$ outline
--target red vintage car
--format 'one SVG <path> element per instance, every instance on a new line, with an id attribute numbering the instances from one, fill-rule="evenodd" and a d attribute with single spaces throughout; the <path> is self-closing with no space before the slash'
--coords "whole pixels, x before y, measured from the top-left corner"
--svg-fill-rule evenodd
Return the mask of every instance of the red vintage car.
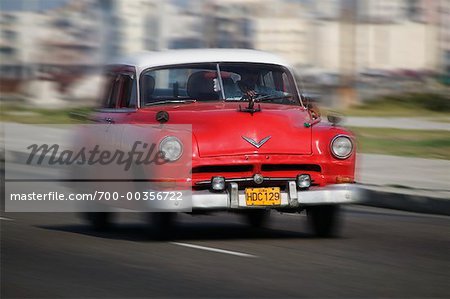
<path id="1" fill-rule="evenodd" d="M 95 115 L 96 119 L 115 126 L 122 124 L 133 124 L 152 125 L 159 133 L 152 137 L 167 161 L 160 168 L 176 172 L 178 162 L 189 160 L 189 173 L 185 179 L 190 187 L 190 212 L 233 211 L 244 214 L 252 225 L 259 226 L 263 224 L 271 210 L 287 213 L 299 213 L 306 210 L 315 233 L 323 236 L 333 234 L 338 215 L 340 204 L 354 203 L 357 199 L 354 186 L 355 158 L 355 137 L 346 129 L 322 120 L 318 111 L 308 106 L 308 101 L 298 89 L 289 65 L 277 56 L 262 51 L 234 49 L 204 49 L 200 50 L 174 50 L 163 52 L 149 52 L 137 54 L 124 59 L 107 68 L 106 92 L 103 98 L 102 106 Z M 169 128 L 175 125 L 189 125 L 192 130 L 188 141 Z M 170 225 L 173 214 L 169 206 L 164 213 L 155 213 L 160 225 Z M 104 224 L 109 218 L 107 213 L 91 213 L 90 219 L 97 224 Z M 131 133 L 122 131 L 114 138 L 126 138 Z"/>

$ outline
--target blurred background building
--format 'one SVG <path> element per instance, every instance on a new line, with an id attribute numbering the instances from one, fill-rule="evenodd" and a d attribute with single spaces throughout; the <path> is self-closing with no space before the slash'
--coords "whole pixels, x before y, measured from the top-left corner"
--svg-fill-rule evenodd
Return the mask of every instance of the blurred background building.
<path id="1" fill-rule="evenodd" d="M 353 102 L 364 100 L 386 90 L 402 89 L 391 82 L 421 81 L 413 86 L 423 88 L 423 81 L 438 74 L 445 77 L 450 71 L 450 0 L 193 0 L 174 0 L 170 1 L 148 0 L 1 0 L 0 69 L 2 99 L 31 102 L 38 105 L 64 105 L 92 100 L 97 94 L 100 66 L 119 56 L 145 50 L 215 47 L 222 48 L 247 48 L 263 50 L 281 55 L 293 65 L 309 91 L 327 93 L 327 105 L 338 106 L 344 104 L 338 91 L 340 87 L 353 89 Z"/>

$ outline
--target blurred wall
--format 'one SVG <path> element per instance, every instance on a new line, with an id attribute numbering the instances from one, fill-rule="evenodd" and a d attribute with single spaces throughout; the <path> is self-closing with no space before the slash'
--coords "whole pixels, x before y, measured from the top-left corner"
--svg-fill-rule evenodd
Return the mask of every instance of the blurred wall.
<path id="1" fill-rule="evenodd" d="M 450 0 L 312 0 L 200 0 L 178 1 L 139 0 L 61 0 L 60 7 L 37 11 L 35 4 L 45 0 L 23 1 L 23 7 L 15 11 L 2 11 L 0 15 L 0 70 L 1 86 L 5 99 L 11 94 L 19 94 L 30 81 L 51 81 L 56 84 L 47 84 L 43 82 L 43 86 L 56 86 L 60 92 L 44 94 L 56 94 L 72 104 L 74 95 L 87 95 L 73 90 L 87 85 L 81 82 L 95 81 L 96 72 L 103 63 L 108 63 L 115 57 L 145 50 L 212 47 L 243 48 L 252 48 L 273 52 L 284 57 L 305 76 L 309 74 L 318 87 L 341 84 L 343 75 L 356 82 L 362 80 L 361 74 L 381 74 L 402 72 L 406 70 L 414 72 L 450 72 Z"/>

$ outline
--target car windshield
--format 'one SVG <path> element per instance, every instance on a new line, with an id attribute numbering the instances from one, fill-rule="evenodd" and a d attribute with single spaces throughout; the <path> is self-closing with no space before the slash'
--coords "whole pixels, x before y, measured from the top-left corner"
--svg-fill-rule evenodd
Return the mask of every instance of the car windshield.
<path id="1" fill-rule="evenodd" d="M 205 64 L 183 65 L 145 70 L 140 76 L 140 91 L 141 105 L 146 106 L 171 103 L 187 103 L 210 101 L 247 101 L 251 98 L 260 103 L 266 102 L 293 105 L 299 105 L 300 103 L 293 79 L 288 70 L 282 66 L 265 64 L 249 63 L 209 63 Z"/>

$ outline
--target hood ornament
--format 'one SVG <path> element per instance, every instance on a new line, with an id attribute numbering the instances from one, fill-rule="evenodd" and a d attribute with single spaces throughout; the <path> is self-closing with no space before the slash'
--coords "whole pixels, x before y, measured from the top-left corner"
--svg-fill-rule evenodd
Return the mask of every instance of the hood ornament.
<path id="1" fill-rule="evenodd" d="M 156 120 L 162 124 L 168 122 L 169 118 L 169 115 L 167 111 L 160 111 L 158 112 L 157 112 L 156 116 Z"/>
<path id="2" fill-rule="evenodd" d="M 257 108 L 254 108 L 254 102 L 253 100 L 249 100 L 249 104 L 248 107 L 244 108 L 240 107 L 242 106 L 240 104 L 239 107 L 238 111 L 241 112 L 246 112 L 251 114 L 252 115 L 256 112 L 260 112 L 261 110 L 261 108 L 259 104 Z"/>
<path id="3" fill-rule="evenodd" d="M 252 145 L 259 149 L 259 148 L 267 142 L 271 137 L 272 136 L 268 136 L 264 138 L 258 142 L 250 138 L 243 136 L 241 136 L 244 140 L 248 142 Z"/>

